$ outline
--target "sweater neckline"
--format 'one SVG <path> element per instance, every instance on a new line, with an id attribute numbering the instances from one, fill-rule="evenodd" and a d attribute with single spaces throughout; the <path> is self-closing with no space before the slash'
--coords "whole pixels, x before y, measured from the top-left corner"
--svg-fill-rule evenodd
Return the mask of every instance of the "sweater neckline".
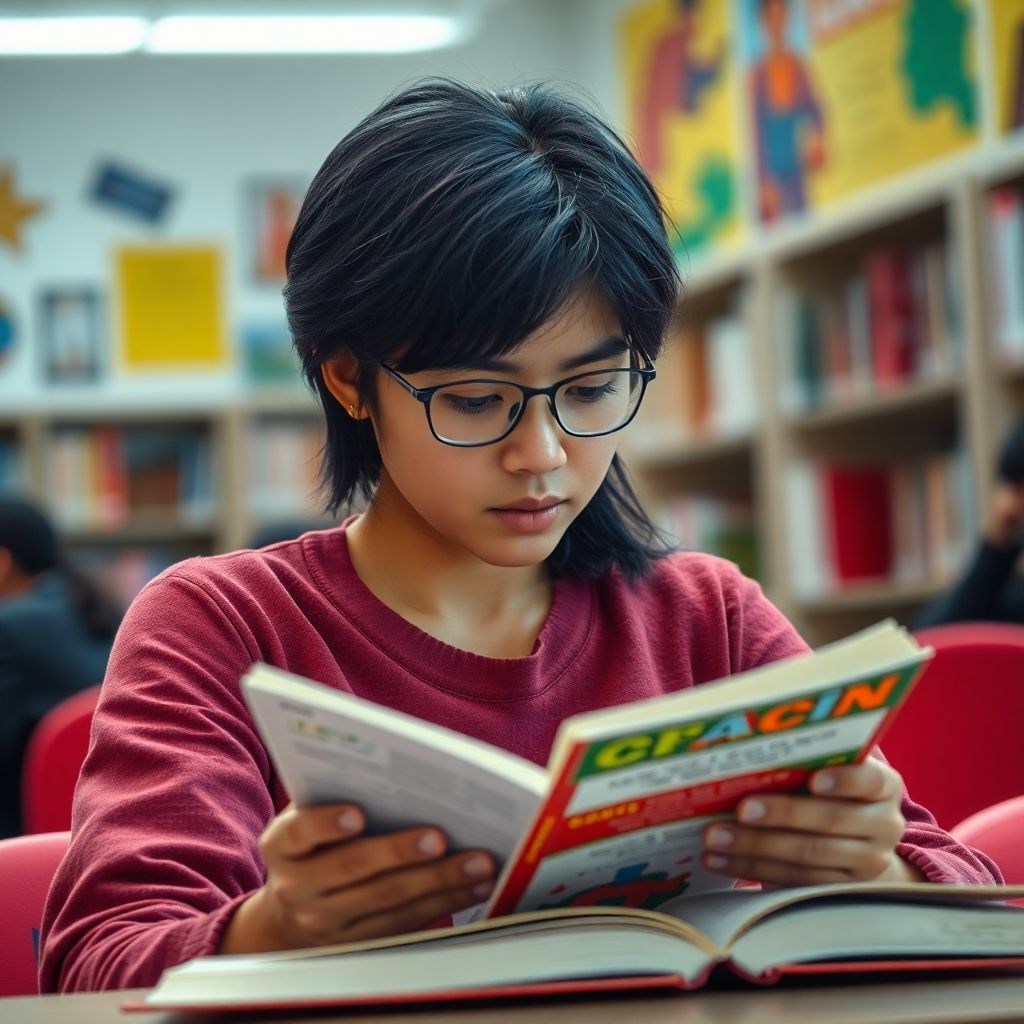
<path id="1" fill-rule="evenodd" d="M 585 580 L 563 579 L 554 580 L 551 606 L 530 655 L 523 658 L 497 659 L 467 651 L 444 642 L 411 623 L 378 598 L 360 578 L 351 560 L 346 531 L 354 516 L 336 528 L 306 534 L 302 539 L 303 554 L 313 579 L 325 596 L 369 642 L 403 669 L 432 686 L 449 693 L 494 702 L 510 702 L 533 696 L 556 684 L 560 678 L 580 656 L 590 634 L 594 616 L 593 586 Z"/>

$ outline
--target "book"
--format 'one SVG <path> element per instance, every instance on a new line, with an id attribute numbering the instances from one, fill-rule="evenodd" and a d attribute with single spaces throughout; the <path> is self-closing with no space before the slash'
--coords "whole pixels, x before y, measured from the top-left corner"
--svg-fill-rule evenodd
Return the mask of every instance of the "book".
<path id="1" fill-rule="evenodd" d="M 452 850 L 484 848 L 502 868 L 489 901 L 464 919 L 608 903 L 651 909 L 676 897 L 729 887 L 729 880 L 701 865 L 702 832 L 712 821 L 730 817 L 737 803 L 749 793 L 801 791 L 814 769 L 864 759 L 932 653 L 889 620 L 823 648 L 695 688 L 566 718 L 557 732 L 546 769 L 465 735 L 258 663 L 242 679 L 242 691 L 286 790 L 297 806 L 350 802 L 361 806 L 371 835 L 421 825 L 441 828 Z"/>
<path id="2" fill-rule="evenodd" d="M 278 953 L 203 957 L 167 970 L 151 992 L 123 1009 L 180 1012 L 210 1010 L 257 1011 L 276 1008 L 357 1007 L 658 989 L 687 991 L 706 986 L 715 968 L 722 968 L 752 984 L 771 984 L 786 976 L 966 970 L 1024 968 L 1024 908 L 1005 905 L 1001 900 L 1024 892 L 1024 887 L 849 883 L 764 892 L 750 889 L 723 890 L 675 899 L 656 912 L 618 907 L 592 907 L 528 913 L 457 927 L 341 946 Z"/>

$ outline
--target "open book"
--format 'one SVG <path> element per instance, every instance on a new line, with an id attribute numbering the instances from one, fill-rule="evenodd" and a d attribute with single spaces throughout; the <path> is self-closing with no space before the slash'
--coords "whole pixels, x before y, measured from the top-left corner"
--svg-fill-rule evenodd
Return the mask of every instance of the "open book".
<path id="1" fill-rule="evenodd" d="M 1007 906 L 996 900 L 1024 892 L 1019 888 L 867 883 L 816 887 L 770 892 L 736 889 L 676 898 L 656 912 L 616 907 L 569 908 L 516 915 L 443 930 L 345 946 L 280 953 L 200 958 L 166 971 L 154 991 L 124 1009 L 181 1011 L 240 1010 L 337 1005 L 362 1006 L 660 988 L 689 990 L 705 985 L 713 967 L 722 964 L 750 982 L 768 984 L 787 974 L 1011 967 L 1024 970 L 1024 909 Z"/>
<path id="2" fill-rule="evenodd" d="M 728 880 L 701 867 L 701 833 L 711 820 L 730 816 L 738 801 L 749 793 L 800 790 L 811 772 L 823 766 L 862 761 L 909 690 L 932 651 L 919 648 L 905 631 L 888 621 L 819 650 L 677 693 L 573 716 L 561 723 L 546 770 L 488 744 L 264 665 L 255 665 L 243 679 L 243 692 L 285 787 L 297 806 L 348 801 L 362 806 L 370 833 L 430 824 L 446 832 L 450 849 L 484 848 L 503 866 L 489 904 L 462 920 L 534 910 L 611 904 L 650 910 L 676 897 L 729 887 Z"/>

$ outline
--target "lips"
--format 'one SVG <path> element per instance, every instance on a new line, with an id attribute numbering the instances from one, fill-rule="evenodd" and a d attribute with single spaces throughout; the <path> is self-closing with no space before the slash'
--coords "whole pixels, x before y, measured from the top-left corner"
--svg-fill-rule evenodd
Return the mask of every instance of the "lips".
<path id="1" fill-rule="evenodd" d="M 562 503 L 565 499 L 555 496 L 549 496 L 535 499 L 531 498 L 523 499 L 514 503 L 503 506 L 496 507 L 496 511 L 518 512 L 535 512 L 544 510 L 555 506 Z"/>

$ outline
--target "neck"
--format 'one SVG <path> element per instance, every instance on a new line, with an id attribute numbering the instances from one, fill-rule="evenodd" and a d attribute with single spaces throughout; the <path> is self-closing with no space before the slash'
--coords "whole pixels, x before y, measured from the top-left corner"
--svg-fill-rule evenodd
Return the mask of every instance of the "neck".
<path id="1" fill-rule="evenodd" d="M 435 619 L 440 622 L 453 619 L 468 624 L 486 625 L 509 615 L 522 616 L 525 611 L 543 605 L 545 615 L 550 599 L 551 585 L 543 566 L 507 567 L 489 565 L 465 549 L 459 548 L 439 535 L 413 511 L 385 476 L 369 509 L 347 528 L 350 556 L 358 576 L 378 598 L 398 613 L 415 621 Z"/>

